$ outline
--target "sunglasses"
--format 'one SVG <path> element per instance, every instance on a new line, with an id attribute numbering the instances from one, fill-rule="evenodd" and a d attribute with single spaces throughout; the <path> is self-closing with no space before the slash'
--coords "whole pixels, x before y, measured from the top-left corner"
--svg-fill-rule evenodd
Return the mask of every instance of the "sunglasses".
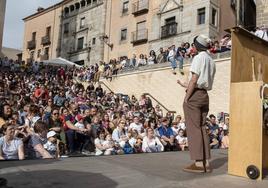
<path id="1" fill-rule="evenodd" d="M 53 115 L 59 115 L 59 113 L 53 113 Z"/>

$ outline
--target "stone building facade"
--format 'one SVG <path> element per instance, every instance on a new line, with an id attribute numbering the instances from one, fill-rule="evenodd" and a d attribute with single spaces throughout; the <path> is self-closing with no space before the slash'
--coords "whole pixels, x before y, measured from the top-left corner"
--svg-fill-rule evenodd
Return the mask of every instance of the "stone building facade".
<path id="1" fill-rule="evenodd" d="M 59 56 L 59 50 L 58 45 L 60 37 L 59 33 L 59 29 L 61 24 L 61 17 L 62 7 L 61 2 L 52 6 L 47 8 L 48 9 L 38 8 L 36 13 L 27 17 L 23 19 L 25 27 L 24 28 L 23 54 L 23 60 L 27 62 L 36 61 L 42 61 L 55 58 Z"/>
<path id="2" fill-rule="evenodd" d="M 62 17 L 60 55 L 64 58 L 81 65 L 88 65 L 97 63 L 104 59 L 104 43 L 103 38 L 105 38 L 105 32 L 106 6 L 106 0 L 75 0 L 63 5 L 63 13 Z"/>
<path id="3" fill-rule="evenodd" d="M 4 29 L 5 13 L 6 4 L 6 0 L 1 0 L 0 3 L 0 57 L 2 53 L 1 54 L 2 50 L 3 34 Z"/>
<path id="4" fill-rule="evenodd" d="M 257 0 L 256 2 L 257 18 L 257 26 L 261 26 L 264 25 L 267 29 L 268 27 L 268 0 Z"/>
<path id="5" fill-rule="evenodd" d="M 204 34 L 215 40 L 219 39 L 225 34 L 226 34 L 224 30 L 235 26 L 236 19 L 236 14 L 235 10 L 231 5 L 231 1 L 221 0 L 156 0 L 152 1 L 148 0 L 108 0 L 109 2 L 108 9 L 109 19 L 106 20 L 106 33 L 109 38 L 109 44 L 113 44 L 113 50 L 107 46 L 105 48 L 105 61 L 114 58 L 125 56 L 131 57 L 133 53 L 137 55 L 142 54 L 148 54 L 150 50 L 154 50 L 158 52 L 160 47 L 167 48 L 173 44 L 178 46 L 183 42 L 191 42 L 196 35 Z M 227 14 L 229 16 L 221 16 Z"/>

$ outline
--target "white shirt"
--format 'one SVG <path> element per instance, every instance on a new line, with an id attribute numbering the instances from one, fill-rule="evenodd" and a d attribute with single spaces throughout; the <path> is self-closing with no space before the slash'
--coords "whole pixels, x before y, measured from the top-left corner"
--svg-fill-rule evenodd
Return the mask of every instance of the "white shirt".
<path id="1" fill-rule="evenodd" d="M 197 83 L 197 87 L 201 89 L 211 90 L 212 88 L 213 83 L 215 74 L 216 72 L 216 66 L 213 60 L 209 55 L 208 52 L 202 51 L 196 56 L 194 58 L 191 65 L 190 72 L 189 80 L 191 80 L 192 76 L 192 72 L 198 75 L 199 77 Z"/>
<path id="2" fill-rule="evenodd" d="M 102 140 L 98 138 L 97 137 L 94 141 L 95 146 L 96 145 L 100 145 L 103 146 L 103 145 L 105 141 L 106 140 Z M 101 155 L 103 153 L 102 150 L 100 150 L 97 146 L 95 150 L 96 150 L 96 155 Z"/>
<path id="3" fill-rule="evenodd" d="M 176 52 L 175 50 L 170 50 L 168 56 L 168 58 L 174 57 Z"/>
<path id="4" fill-rule="evenodd" d="M 141 135 L 141 131 L 143 126 L 141 123 L 137 124 L 133 122 L 133 123 L 130 124 L 129 128 L 137 131 L 139 135 L 140 133 Z"/>
<path id="5" fill-rule="evenodd" d="M 85 127 L 83 123 L 77 122 L 76 124 L 75 122 L 75 127 L 79 128 L 80 129 L 85 129 Z"/>
<path id="6" fill-rule="evenodd" d="M 267 41 L 268 41 L 268 36 L 266 31 L 261 29 L 260 29 L 256 31 L 255 34 L 257 36 Z"/>
<path id="7" fill-rule="evenodd" d="M 177 140 L 179 144 L 181 144 L 185 142 L 187 142 L 187 137 L 182 136 L 178 135 L 176 136 L 176 140 Z"/>
<path id="8" fill-rule="evenodd" d="M 50 154 L 51 155 L 54 157 L 55 157 L 57 149 L 57 145 L 49 141 L 47 141 L 46 144 L 43 145 L 44 149 L 46 149 Z"/>
<path id="9" fill-rule="evenodd" d="M 143 139 L 142 146 L 142 151 L 145 152 L 149 152 L 149 153 L 153 152 L 157 152 L 164 151 L 164 148 L 158 137 L 154 137 L 153 139 L 149 139 L 146 135 Z"/>

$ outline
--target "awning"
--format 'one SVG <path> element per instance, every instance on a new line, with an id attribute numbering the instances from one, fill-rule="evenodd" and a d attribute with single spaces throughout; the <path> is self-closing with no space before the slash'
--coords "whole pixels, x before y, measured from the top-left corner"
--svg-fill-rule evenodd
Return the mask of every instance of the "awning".
<path id="1" fill-rule="evenodd" d="M 63 58 L 60 57 L 55 59 L 49 60 L 47 60 L 43 61 L 44 65 L 64 66 L 73 67 L 75 65 L 77 67 L 83 67 L 79 65 L 67 60 Z"/>

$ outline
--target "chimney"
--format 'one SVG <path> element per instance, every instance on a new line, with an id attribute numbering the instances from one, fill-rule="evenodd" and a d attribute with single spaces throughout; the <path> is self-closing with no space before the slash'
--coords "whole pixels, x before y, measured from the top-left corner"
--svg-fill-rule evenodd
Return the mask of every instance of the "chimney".
<path id="1" fill-rule="evenodd" d="M 38 7 L 37 10 L 37 12 L 40 12 L 44 10 L 44 8 L 42 7 Z"/>

